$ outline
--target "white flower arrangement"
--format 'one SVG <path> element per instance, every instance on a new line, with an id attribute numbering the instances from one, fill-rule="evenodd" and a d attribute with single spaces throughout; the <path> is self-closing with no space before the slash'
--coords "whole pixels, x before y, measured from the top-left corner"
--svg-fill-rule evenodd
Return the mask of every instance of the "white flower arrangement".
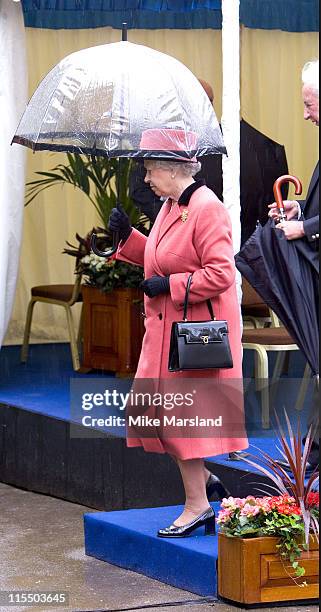
<path id="1" fill-rule="evenodd" d="M 80 260 L 82 264 L 84 264 L 90 268 L 97 271 L 101 270 L 106 267 L 111 267 L 109 266 L 113 264 L 105 258 L 97 255 L 93 253 L 89 253 L 91 254 L 87 255 Z"/>
<path id="2" fill-rule="evenodd" d="M 93 232 L 97 233 L 104 232 L 103 228 L 95 228 L 83 238 L 76 233 L 76 237 L 79 243 L 79 248 L 67 242 L 69 249 L 64 249 L 64 253 L 72 256 L 77 257 L 77 272 L 81 272 L 86 285 L 96 288 L 104 292 L 108 292 L 114 289 L 125 288 L 138 288 L 143 279 L 143 269 L 141 268 L 116 259 L 115 253 L 111 258 L 102 257 L 95 254 L 90 250 L 91 238 Z"/>

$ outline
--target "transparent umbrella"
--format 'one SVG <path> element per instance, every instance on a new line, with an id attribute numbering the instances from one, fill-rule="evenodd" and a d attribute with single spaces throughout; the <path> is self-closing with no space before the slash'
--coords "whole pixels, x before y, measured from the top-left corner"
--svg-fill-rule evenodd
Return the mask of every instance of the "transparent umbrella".
<path id="1" fill-rule="evenodd" d="M 84 49 L 68 56 L 58 63 L 41 82 L 32 97 L 17 129 L 13 142 L 22 144 L 36 150 L 66 151 L 113 157 L 150 157 L 151 153 L 140 149 L 141 132 L 150 128 L 171 128 L 198 133 L 198 143 L 193 149 L 186 139 L 186 158 L 205 154 L 225 152 L 221 132 L 213 109 L 205 92 L 197 79 L 188 68 L 174 58 L 144 46 L 122 41 Z M 177 155 L 173 145 L 172 158 Z M 161 152 L 154 151 L 155 156 L 159 156 Z"/>
<path id="2" fill-rule="evenodd" d="M 202 155 L 226 152 L 217 118 L 208 97 L 197 79 L 187 67 L 174 58 L 147 47 L 127 42 L 124 29 L 122 42 L 87 48 L 67 56 L 52 69 L 38 86 L 28 105 L 17 129 L 13 142 L 29 147 L 34 151 L 43 150 L 71 152 L 110 157 L 190 159 Z M 142 133 L 147 129 L 173 129 L 173 143 L 168 152 L 142 149 L 140 145 Z M 179 143 L 175 142 L 176 134 L 185 134 Z M 196 134 L 197 138 L 190 139 L 190 134 Z"/>

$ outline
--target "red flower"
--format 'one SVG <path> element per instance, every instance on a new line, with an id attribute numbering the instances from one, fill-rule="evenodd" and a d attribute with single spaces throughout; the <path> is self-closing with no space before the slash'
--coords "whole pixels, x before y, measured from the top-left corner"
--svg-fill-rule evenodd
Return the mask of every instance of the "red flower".
<path id="1" fill-rule="evenodd" d="M 315 507 L 315 506 L 319 507 L 319 493 L 317 492 L 310 492 L 307 497 L 307 506 L 310 507 Z"/>
<path id="2" fill-rule="evenodd" d="M 281 514 L 286 515 L 296 514 L 297 515 L 301 515 L 301 510 L 296 504 L 294 498 L 287 495 L 277 496 L 272 497 L 268 500 L 269 504 L 271 510 L 275 510 Z"/>
<path id="3" fill-rule="evenodd" d="M 278 505 L 277 509 L 280 514 L 289 515 L 295 514 L 297 515 L 301 515 L 301 511 L 299 507 L 295 505 L 291 505 L 282 504 Z"/>

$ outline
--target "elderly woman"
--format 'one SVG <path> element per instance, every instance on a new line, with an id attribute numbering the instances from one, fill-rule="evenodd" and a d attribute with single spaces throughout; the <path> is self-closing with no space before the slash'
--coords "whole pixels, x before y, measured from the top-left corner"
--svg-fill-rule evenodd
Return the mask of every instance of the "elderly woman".
<path id="1" fill-rule="evenodd" d="M 144 266 L 145 279 L 141 286 L 145 294 L 145 333 L 136 378 L 160 380 L 181 379 L 181 387 L 184 388 L 184 379 L 212 378 L 242 380 L 240 311 L 237 299 L 231 225 L 228 212 L 212 191 L 207 188 L 203 180 L 195 181 L 193 177 L 200 169 L 200 164 L 193 158 L 187 161 L 180 153 L 184 133 L 176 130 L 176 144 L 173 146 L 173 130 L 148 130 L 142 137 L 142 149 L 155 149 L 155 143 L 159 150 L 170 151 L 175 160 L 149 160 L 144 161 L 147 172 L 145 180 L 157 195 L 166 198 L 148 238 L 130 226 L 129 219 L 123 210 L 113 209 L 109 224 L 111 230 L 118 231 L 121 239 L 117 257 L 133 264 Z M 186 497 L 184 509 L 181 515 L 174 520 L 173 524 L 158 531 L 158 537 L 184 537 L 200 526 L 205 526 L 205 533 L 215 533 L 215 515 L 208 502 L 220 482 L 204 467 L 204 457 L 245 449 L 248 444 L 242 421 L 234 437 L 224 435 L 195 437 L 188 435 L 177 437 L 162 437 L 158 431 L 154 436 L 128 437 L 127 446 L 142 446 L 148 452 L 169 453 L 177 462 L 183 481 Z M 172 323 L 181 319 L 187 281 L 192 272 L 193 276 L 189 299 L 189 321 L 207 321 L 209 316 L 206 300 L 210 298 L 216 318 L 227 320 L 233 363 L 232 369 L 168 372 L 168 358 Z M 215 405 L 216 398 L 211 395 L 211 406 Z M 241 400 L 241 414 L 243 419 L 243 405 Z"/>

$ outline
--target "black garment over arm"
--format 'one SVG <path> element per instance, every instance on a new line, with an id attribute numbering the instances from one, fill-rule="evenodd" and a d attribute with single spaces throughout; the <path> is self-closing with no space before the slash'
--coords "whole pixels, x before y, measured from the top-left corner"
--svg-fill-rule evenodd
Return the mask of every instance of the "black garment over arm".
<path id="1" fill-rule="evenodd" d="M 153 192 L 148 184 L 144 182 L 146 174 L 146 170 L 142 162 L 136 162 L 131 171 L 129 179 L 129 194 L 135 205 L 144 214 L 153 222 L 154 222 L 163 203 Z"/>
<path id="2" fill-rule="evenodd" d="M 303 224 L 306 237 L 308 241 L 318 247 L 319 239 L 319 162 L 318 162 L 312 176 L 308 190 L 307 195 L 305 200 L 299 202 L 303 212 Z"/>

